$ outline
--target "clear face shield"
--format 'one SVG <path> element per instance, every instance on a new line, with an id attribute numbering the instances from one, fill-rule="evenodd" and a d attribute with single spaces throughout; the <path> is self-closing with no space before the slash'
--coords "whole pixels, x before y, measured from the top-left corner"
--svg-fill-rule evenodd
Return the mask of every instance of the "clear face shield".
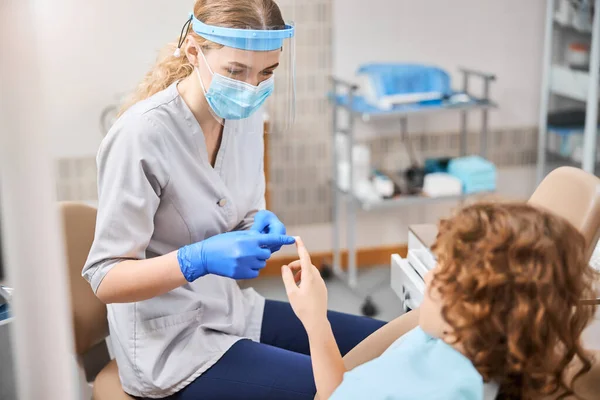
<path id="1" fill-rule="evenodd" d="M 276 27 L 269 27 L 263 30 L 226 28 L 207 25 L 192 16 L 191 25 L 194 32 L 209 41 L 223 46 L 215 48 L 198 48 L 198 64 L 195 71 L 212 114 L 216 120 L 223 124 L 228 120 L 243 120 L 251 118 L 263 118 L 268 116 L 270 123 L 270 132 L 282 133 L 288 131 L 294 121 L 295 111 L 295 61 L 294 28 L 292 24 Z"/>

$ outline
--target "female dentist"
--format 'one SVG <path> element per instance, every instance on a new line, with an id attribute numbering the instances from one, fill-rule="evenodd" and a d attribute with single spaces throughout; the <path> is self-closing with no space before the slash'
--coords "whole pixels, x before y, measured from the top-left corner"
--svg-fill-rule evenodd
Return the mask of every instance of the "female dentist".
<path id="1" fill-rule="evenodd" d="M 292 121 L 294 106 L 294 27 L 284 23 L 280 10 L 272 0 L 198 0 L 181 33 L 179 43 L 146 76 L 126 108 L 101 145 L 98 155 L 99 203 L 95 239 L 82 274 L 102 301 L 108 304 L 108 321 L 122 385 L 127 393 L 140 398 L 207 399 L 312 399 L 316 391 L 313 379 L 307 335 L 288 304 L 265 300 L 251 289 L 242 291 L 235 280 L 256 278 L 271 254 L 294 241 L 277 217 L 264 209 L 263 118 L 259 110 L 271 93 L 277 89 L 276 120 L 283 131 Z M 328 316 L 342 353 L 346 352 L 384 324 L 378 321 L 331 312 Z M 287 63 L 289 72 L 275 75 L 279 63 Z"/>

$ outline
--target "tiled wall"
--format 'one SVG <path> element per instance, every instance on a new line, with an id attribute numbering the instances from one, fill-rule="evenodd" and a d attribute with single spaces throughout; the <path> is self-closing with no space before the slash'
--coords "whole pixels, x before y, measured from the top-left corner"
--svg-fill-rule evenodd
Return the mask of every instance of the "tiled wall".
<path id="1" fill-rule="evenodd" d="M 87 157 L 85 158 L 67 158 L 58 160 L 56 171 L 57 171 L 57 196 L 59 201 L 88 201 L 93 202 L 97 200 L 97 174 L 96 161 L 94 157 Z"/>
<path id="2" fill-rule="evenodd" d="M 523 128 L 521 129 L 493 130 L 488 135 L 487 158 L 499 166 L 515 166 L 535 164 L 537 155 L 537 128 Z M 423 162 L 427 158 L 458 156 L 460 152 L 460 134 L 456 132 L 440 132 L 442 133 L 419 134 L 410 135 L 409 139 L 411 142 L 419 162 Z M 390 137 L 378 138 L 369 141 L 371 150 L 371 155 L 374 166 L 391 170 L 398 170 L 408 167 L 409 159 L 403 141 L 397 137 Z M 467 154 L 479 154 L 480 135 L 477 131 L 467 134 Z"/>
<path id="3" fill-rule="evenodd" d="M 278 0 L 283 16 L 290 16 L 299 28 L 296 34 L 296 113 L 294 128 L 282 135 L 272 134 L 269 139 L 271 164 L 270 168 L 272 209 L 283 217 L 286 222 L 301 221 L 308 223 L 328 220 L 329 214 L 328 202 L 329 198 L 327 180 L 329 176 L 330 108 L 327 103 L 326 94 L 329 89 L 329 78 L 332 72 L 332 0 Z"/>
<path id="4" fill-rule="evenodd" d="M 321 135 L 306 138 L 296 137 L 292 134 L 281 138 L 272 137 L 271 164 L 272 209 L 288 224 L 300 224 L 321 223 L 330 221 L 330 192 L 329 179 L 331 175 L 330 154 L 329 148 L 330 144 L 331 130 L 329 125 L 322 127 Z M 499 167 L 530 165 L 536 163 L 537 129 L 533 128 L 493 130 L 489 133 L 488 156 Z M 86 201 L 94 202 L 97 198 L 95 157 L 59 159 L 57 164 L 59 200 Z M 428 157 L 450 156 L 459 154 L 459 132 L 443 132 L 437 133 L 411 135 L 415 151 L 421 160 Z M 386 136 L 369 140 L 373 164 L 378 167 L 389 169 L 397 169 L 405 167 L 408 163 L 408 157 L 400 139 L 392 136 Z M 470 133 L 468 141 L 468 150 L 472 153 L 479 151 L 478 133 Z"/>
<path id="5" fill-rule="evenodd" d="M 327 102 L 326 95 L 330 88 L 328 79 L 332 72 L 332 0 L 278 0 L 284 16 L 294 20 L 298 27 L 296 41 L 296 115 L 294 127 L 284 134 L 272 134 L 269 138 L 270 147 L 271 207 L 286 223 L 291 225 L 323 223 L 331 220 L 330 186 L 329 181 L 331 175 L 330 146 L 332 141 L 331 109 Z M 531 164 L 535 162 L 537 129 L 527 127 L 520 129 L 495 130 L 491 132 L 488 144 L 489 158 L 500 166 Z M 60 200 L 92 201 L 96 200 L 96 173 L 94 158 L 79 159 L 63 159 L 58 161 L 58 196 Z M 394 129 L 398 128 L 397 122 L 386 126 L 360 124 L 356 126 L 358 134 L 375 130 L 384 137 L 377 137 L 369 141 L 374 165 L 389 169 L 400 169 L 408 164 L 406 152 Z M 459 155 L 459 137 L 455 127 L 449 127 L 449 132 L 431 133 L 418 133 L 411 136 L 414 148 L 421 160 L 427 157 Z M 478 134 L 469 134 L 468 147 L 470 152 L 476 152 L 479 147 Z M 275 91 L 273 104 L 277 104 L 277 96 L 282 94 Z M 275 109 L 272 116 L 279 115 Z M 284 74 L 289 72 L 277 71 Z"/>
<path id="6" fill-rule="evenodd" d="M 330 158 L 331 128 L 327 126 L 323 130 L 325 138 L 321 137 L 313 142 L 297 140 L 290 140 L 271 150 L 281 154 L 272 156 L 271 169 L 273 197 L 272 208 L 287 223 L 296 225 L 327 222 L 331 220 L 330 180 L 332 170 Z M 537 128 L 523 128 L 490 131 L 488 139 L 488 158 L 499 167 L 529 165 L 536 163 Z M 410 136 L 417 157 L 422 163 L 425 158 L 436 157 L 457 156 L 460 152 L 459 132 L 414 134 Z M 405 169 L 410 163 L 401 139 L 396 135 L 379 137 L 368 141 L 371 151 L 372 164 L 376 167 L 391 170 Z M 476 132 L 468 134 L 468 152 L 471 154 L 479 152 L 479 136 Z"/>

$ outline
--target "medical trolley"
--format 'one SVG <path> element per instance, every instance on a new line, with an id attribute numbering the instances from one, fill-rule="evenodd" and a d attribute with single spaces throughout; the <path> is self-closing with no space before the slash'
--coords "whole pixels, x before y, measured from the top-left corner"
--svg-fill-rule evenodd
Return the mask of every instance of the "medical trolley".
<path id="1" fill-rule="evenodd" d="M 359 140 L 355 134 L 355 120 L 360 119 L 365 123 L 381 119 L 396 119 L 400 124 L 399 134 L 406 138 L 408 134 L 407 121 L 410 116 L 439 113 L 445 111 L 460 112 L 460 156 L 465 156 L 467 152 L 467 132 L 468 112 L 481 110 L 480 146 L 479 155 L 485 159 L 488 140 L 488 111 L 498 106 L 490 99 L 490 85 L 497 78 L 492 74 L 461 68 L 462 80 L 461 100 L 457 102 L 444 101 L 396 105 L 390 109 L 383 110 L 369 104 L 359 93 L 359 86 L 335 77 L 331 78 L 331 91 L 329 98 L 333 106 L 332 115 L 332 125 L 333 143 L 331 147 L 332 169 L 333 256 L 332 264 L 322 265 L 322 274 L 326 280 L 331 276 L 339 277 L 355 293 L 365 299 L 362 308 L 362 314 L 369 316 L 377 315 L 377 309 L 371 298 L 369 293 L 361 293 L 358 289 L 357 261 L 355 232 L 357 225 L 356 217 L 359 209 L 367 211 L 414 205 L 431 202 L 450 201 L 460 201 L 468 195 L 432 197 L 421 195 L 402 195 L 389 199 L 374 201 L 362 199 L 355 195 L 354 169 L 353 162 L 349 162 L 349 177 L 347 185 L 341 185 L 338 170 L 339 156 L 335 143 L 338 134 L 342 134 L 346 139 L 347 159 L 352 161 L 354 144 Z M 341 211 L 343 204 L 346 211 L 345 232 L 347 252 L 347 268 L 343 269 L 340 239 L 342 234 Z M 471 82 L 478 78 L 483 82 L 482 96 L 473 96 L 469 90 Z"/>

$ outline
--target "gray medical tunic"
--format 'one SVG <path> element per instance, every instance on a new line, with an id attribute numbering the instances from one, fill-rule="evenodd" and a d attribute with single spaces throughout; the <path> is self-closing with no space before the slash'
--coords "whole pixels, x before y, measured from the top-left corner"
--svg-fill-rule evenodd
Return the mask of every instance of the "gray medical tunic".
<path id="1" fill-rule="evenodd" d="M 224 232 L 250 228 L 257 210 L 264 208 L 263 123 L 260 113 L 242 121 L 227 121 L 214 168 L 210 165 L 201 128 L 174 85 L 134 106 L 117 121 L 102 143 L 97 157 L 99 201 L 95 239 L 82 274 L 96 291 L 106 274 L 120 261 L 155 257 Z M 259 341 L 265 300 L 252 289 L 242 291 L 234 280 L 214 275 L 208 275 L 161 296 L 140 302 L 108 305 L 108 321 L 121 381 L 125 391 L 135 396 L 157 398 L 164 397 L 179 391 L 212 366 L 241 337 Z"/>

